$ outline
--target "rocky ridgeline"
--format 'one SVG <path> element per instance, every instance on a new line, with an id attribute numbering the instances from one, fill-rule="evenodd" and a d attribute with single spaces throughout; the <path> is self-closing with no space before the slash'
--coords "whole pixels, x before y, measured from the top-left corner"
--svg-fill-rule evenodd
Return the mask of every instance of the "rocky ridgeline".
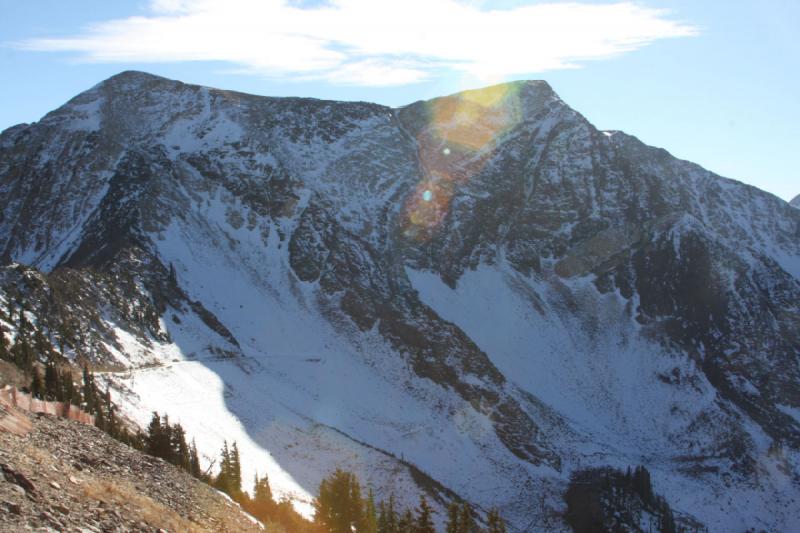
<path id="1" fill-rule="evenodd" d="M 181 422 L 207 454 L 242 423 L 256 446 L 249 453 L 270 452 L 285 473 L 283 493 L 317 485 L 348 450 L 384 496 L 399 485 L 380 465 L 394 457 L 405 458 L 461 498 L 486 508 L 498 505 L 514 527 L 554 530 L 543 519 L 563 512 L 562 496 L 575 470 L 642 463 L 654 474 L 674 510 L 694 514 L 712 530 L 746 529 L 797 530 L 800 462 L 800 211 L 773 195 L 714 174 L 618 131 L 599 131 L 542 82 L 514 82 L 393 108 L 370 104 L 252 96 L 185 84 L 137 72 L 125 72 L 86 91 L 35 124 L 13 127 L 0 134 L 0 319 L 10 341 L 26 316 L 67 358 L 107 370 L 132 369 L 129 379 L 117 375 L 122 408 L 141 420 L 155 409 Z M 215 413 L 180 408 L 210 395 L 202 386 L 177 398 L 166 391 L 200 368 L 170 363 L 186 358 L 220 374 L 225 406 Z M 140 369 L 163 365 L 171 383 Z M 417 431 L 418 419 L 437 431 Z"/>
<path id="2" fill-rule="evenodd" d="M 47 415 L 24 415 L 32 424 L 32 430 L 23 437 L 0 430 L 0 532 L 16 532 L 30 530 L 93 533 L 113 531 L 138 532 L 238 532 L 263 531 L 262 527 L 227 498 L 208 486 L 162 460 L 145 455 L 116 441 L 95 427 Z"/>

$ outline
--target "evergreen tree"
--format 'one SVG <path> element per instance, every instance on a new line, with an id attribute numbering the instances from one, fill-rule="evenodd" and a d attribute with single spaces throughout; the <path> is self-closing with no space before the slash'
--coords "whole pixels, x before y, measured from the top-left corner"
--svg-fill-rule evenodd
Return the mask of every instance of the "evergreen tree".
<path id="1" fill-rule="evenodd" d="M 352 522 L 352 526 L 356 532 L 363 532 L 365 527 L 364 520 L 364 507 L 365 503 L 361 496 L 360 485 L 356 478 L 355 474 L 351 474 L 352 480 L 350 487 L 349 510 Z"/>
<path id="2" fill-rule="evenodd" d="M 90 413 L 95 413 L 96 395 L 96 391 L 94 383 L 94 376 L 89 370 L 87 365 L 83 365 L 83 400 L 85 404 L 85 410 Z"/>
<path id="3" fill-rule="evenodd" d="M 378 512 L 377 529 L 378 533 L 386 533 L 387 527 L 387 518 L 386 505 L 384 501 L 380 501 L 378 505 Z"/>
<path id="4" fill-rule="evenodd" d="M 420 496 L 420 501 L 415 522 L 415 533 L 436 533 L 432 517 L 433 511 L 428 504 L 424 495 Z"/>
<path id="5" fill-rule="evenodd" d="M 45 386 L 45 398 L 49 401 L 60 401 L 62 389 L 61 386 L 59 372 L 55 364 L 52 360 L 49 360 L 45 368 L 44 384 Z"/>
<path id="6" fill-rule="evenodd" d="M 161 438 L 159 442 L 158 451 L 156 456 L 164 459 L 172 464 L 176 464 L 176 458 L 173 452 L 172 441 L 173 443 L 173 428 L 169 421 L 169 417 L 165 414 L 162 418 L 161 429 Z"/>
<path id="7" fill-rule="evenodd" d="M 460 533 L 472 533 L 476 531 L 476 525 L 473 516 L 472 510 L 466 502 L 463 502 L 461 506 L 461 511 L 458 523 L 459 528 L 458 531 Z"/>
<path id="8" fill-rule="evenodd" d="M 263 522 L 268 520 L 275 514 L 275 502 L 273 499 L 271 489 L 266 474 L 263 478 L 259 478 L 257 472 L 254 477 L 253 492 L 253 497 L 247 508 L 251 514 Z"/>
<path id="9" fill-rule="evenodd" d="M 378 521 L 376 508 L 374 500 L 374 495 L 372 490 L 370 487 L 365 505 L 363 527 L 363 533 L 377 533 L 378 529 Z"/>
<path id="10" fill-rule="evenodd" d="M 172 433 L 172 441 L 171 446 L 173 456 L 176 460 L 175 464 L 186 471 L 190 471 L 191 469 L 190 461 L 191 461 L 189 448 L 186 441 L 185 431 L 180 424 L 176 424 L 173 428 Z"/>
<path id="11" fill-rule="evenodd" d="M 18 325 L 17 332 L 17 339 L 27 339 L 30 328 L 30 324 L 26 317 L 24 307 L 21 301 L 17 303 L 19 303 Z"/>
<path id="12" fill-rule="evenodd" d="M 96 406 L 94 411 L 95 421 L 95 426 L 103 431 L 106 431 L 107 427 L 105 414 L 100 406 Z"/>
<path id="13" fill-rule="evenodd" d="M 0 359 L 8 361 L 12 360 L 11 354 L 9 348 L 9 342 L 6 337 L 4 328 L 0 327 Z"/>
<path id="14" fill-rule="evenodd" d="M 40 358 L 45 357 L 51 357 L 53 354 L 52 345 L 44 334 L 40 329 L 36 329 L 33 336 L 33 350 Z"/>
<path id="15" fill-rule="evenodd" d="M 110 391 L 107 387 L 103 400 L 103 409 L 106 415 L 106 426 L 105 428 L 106 432 L 113 436 L 118 436 L 120 429 L 115 412 L 116 408 L 111 399 Z"/>
<path id="16" fill-rule="evenodd" d="M 634 472 L 632 481 L 633 485 L 633 488 L 647 506 L 651 506 L 653 503 L 653 494 L 651 480 L 649 471 L 642 465 L 636 467 Z"/>
<path id="17" fill-rule="evenodd" d="M 399 533 L 400 531 L 399 525 L 400 519 L 398 514 L 397 507 L 394 494 L 390 494 L 387 510 L 388 522 L 387 521 L 388 530 L 387 528 L 388 533 Z"/>
<path id="18" fill-rule="evenodd" d="M 241 495 L 242 491 L 241 486 L 242 486 L 241 469 L 240 456 L 237 444 L 234 440 L 232 446 L 230 456 L 230 469 L 229 474 L 232 492 L 230 494 L 233 496 Z"/>
<path id="19" fill-rule="evenodd" d="M 254 490 L 254 500 L 264 502 L 274 503 L 273 497 L 269 483 L 268 476 L 265 474 L 263 478 L 259 478 L 257 474 L 255 475 Z"/>
<path id="20" fill-rule="evenodd" d="M 451 502 L 448 507 L 447 514 L 448 512 L 448 518 L 445 529 L 446 533 L 459 533 L 460 531 L 459 527 L 460 521 L 460 506 L 455 502 Z"/>
<path id="21" fill-rule="evenodd" d="M 149 454 L 155 457 L 159 457 L 159 453 L 163 439 L 163 435 L 161 421 L 159 414 L 155 410 L 152 414 L 151 420 L 148 426 L 146 441 L 146 447 L 145 451 Z"/>
<path id="22" fill-rule="evenodd" d="M 43 379 L 41 371 L 37 366 L 33 370 L 33 374 L 31 383 L 30 388 L 32 397 L 36 398 L 41 400 L 45 398 L 45 388 Z"/>
<path id="23" fill-rule="evenodd" d="M 203 478 L 202 477 L 202 472 L 195 440 L 193 439 L 189 454 L 190 456 L 190 467 L 189 471 L 191 475 L 199 479 Z"/>
<path id="24" fill-rule="evenodd" d="M 491 509 L 488 514 L 487 520 L 488 522 L 488 526 L 487 533 L 506 533 L 506 529 L 505 524 L 499 513 L 498 509 Z"/>
<path id="25" fill-rule="evenodd" d="M 231 454 L 226 440 L 220 454 L 220 470 L 214 484 L 220 490 L 230 495 L 233 491 L 233 486 L 231 476 Z"/>
<path id="26" fill-rule="evenodd" d="M 415 533 L 415 525 L 416 525 L 414 517 L 410 509 L 406 509 L 399 518 L 397 524 L 397 533 Z"/>
<path id="27" fill-rule="evenodd" d="M 673 514 L 669 505 L 664 502 L 664 509 L 662 513 L 662 520 L 661 533 L 676 533 L 677 530 Z"/>
<path id="28" fill-rule="evenodd" d="M 25 374 L 30 374 L 33 369 L 33 363 L 35 359 L 34 353 L 28 341 L 25 337 L 18 334 L 14 345 L 11 350 L 12 360 L 17 367 Z"/>
<path id="29" fill-rule="evenodd" d="M 78 396 L 73 380 L 72 372 L 70 366 L 66 366 L 61 369 L 59 378 L 60 390 L 60 401 L 77 405 L 79 402 Z"/>
<path id="30" fill-rule="evenodd" d="M 382 501 L 380 505 L 380 513 L 378 521 L 378 533 L 399 533 L 398 524 L 399 519 L 396 510 L 394 494 L 391 494 L 387 503 Z"/>
<path id="31" fill-rule="evenodd" d="M 364 503 L 360 495 L 360 486 L 355 474 L 338 469 L 333 474 L 321 481 L 317 498 L 314 502 L 315 510 L 314 522 L 331 533 L 350 533 L 354 530 L 360 532 L 363 528 L 363 507 Z"/>

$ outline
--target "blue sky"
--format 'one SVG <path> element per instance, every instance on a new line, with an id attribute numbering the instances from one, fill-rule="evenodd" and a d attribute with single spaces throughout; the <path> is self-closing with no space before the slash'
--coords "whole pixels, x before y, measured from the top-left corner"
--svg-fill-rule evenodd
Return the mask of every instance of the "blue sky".
<path id="1" fill-rule="evenodd" d="M 60 0 L 0 1 L 0 129 L 22 122 L 33 122 L 73 96 L 121 70 L 137 69 L 188 82 L 272 96 L 308 96 L 396 105 L 511 79 L 546 79 L 569 105 L 602 129 L 620 129 L 725 176 L 752 184 L 788 200 L 800 193 L 800 98 L 800 2 L 735 0 L 610 2 L 604 1 L 567 2 L 418 0 L 391 2 L 376 0 L 285 1 L 277 0 L 144 0 L 132 1 Z"/>

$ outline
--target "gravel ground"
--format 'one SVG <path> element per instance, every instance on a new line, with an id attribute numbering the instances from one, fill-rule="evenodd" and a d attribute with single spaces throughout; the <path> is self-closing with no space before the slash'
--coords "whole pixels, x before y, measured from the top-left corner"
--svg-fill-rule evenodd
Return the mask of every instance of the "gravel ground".
<path id="1" fill-rule="evenodd" d="M 45 415 L 26 415 L 33 422 L 33 430 L 24 437 L 0 431 L 0 532 L 48 531 L 92 533 L 121 532 L 238 532 L 263 531 L 261 527 L 225 496 L 164 461 L 144 454 L 118 442 L 94 427 Z"/>

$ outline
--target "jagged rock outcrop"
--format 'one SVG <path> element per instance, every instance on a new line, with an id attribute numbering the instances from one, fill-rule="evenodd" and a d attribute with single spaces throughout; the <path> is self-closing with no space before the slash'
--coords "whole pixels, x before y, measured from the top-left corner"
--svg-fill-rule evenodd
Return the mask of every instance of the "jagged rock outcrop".
<path id="1" fill-rule="evenodd" d="M 109 379 L 132 416 L 146 417 L 156 401 L 173 402 L 168 383 L 183 383 L 188 396 L 197 380 L 216 383 L 228 414 L 222 425 L 241 419 L 256 455 L 287 476 L 287 494 L 312 493 L 326 469 L 344 460 L 375 485 L 379 496 L 414 479 L 374 473 L 398 456 L 478 507 L 498 506 L 515 526 L 553 529 L 571 471 L 608 465 L 645 464 L 659 481 L 671 506 L 719 529 L 743 525 L 779 531 L 800 520 L 789 502 L 798 495 L 800 434 L 800 213 L 776 197 L 681 161 L 622 132 L 597 130 L 541 81 L 509 83 L 392 109 L 374 104 L 260 97 L 188 85 L 142 73 L 125 72 L 89 89 L 35 124 L 11 128 L 0 135 L 0 250 L 5 261 L 33 265 L 40 273 L 9 265 L 3 271 L 6 302 L 18 292 L 57 341 L 68 318 L 88 342 L 70 342 L 72 355 L 134 368 Z M 159 406 L 217 447 L 223 431 L 187 409 Z M 732 493 L 751 502 L 746 509 L 731 499 L 720 508 L 719 495 Z M 169 363 L 160 373 L 139 367 L 152 362 Z M 39 289 L 22 279 L 41 279 Z"/>

